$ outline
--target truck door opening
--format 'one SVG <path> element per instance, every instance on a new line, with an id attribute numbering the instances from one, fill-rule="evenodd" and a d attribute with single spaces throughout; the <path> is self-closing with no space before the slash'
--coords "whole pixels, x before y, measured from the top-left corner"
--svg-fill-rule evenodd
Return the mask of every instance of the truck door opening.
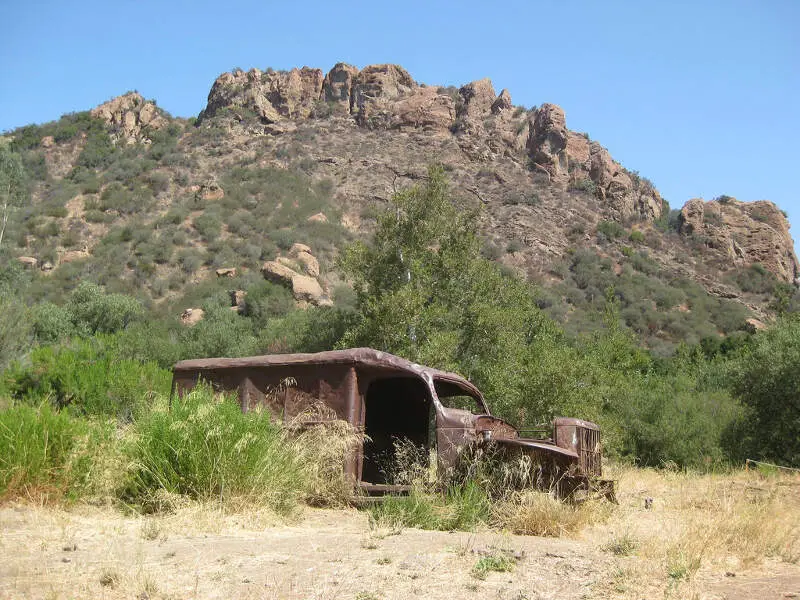
<path id="1" fill-rule="evenodd" d="M 399 467 L 397 463 L 398 457 L 396 452 L 398 443 L 411 443 L 420 448 L 429 448 L 429 417 L 432 403 L 426 386 L 422 380 L 410 377 L 393 377 L 376 380 L 370 384 L 365 397 L 365 435 L 362 476 L 362 481 L 375 484 L 393 484 Z"/>

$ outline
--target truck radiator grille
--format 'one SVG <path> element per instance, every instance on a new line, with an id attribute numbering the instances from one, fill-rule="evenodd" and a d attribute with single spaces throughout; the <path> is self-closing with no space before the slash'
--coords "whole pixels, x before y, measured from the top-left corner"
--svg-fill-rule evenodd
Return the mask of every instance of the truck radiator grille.
<path id="1" fill-rule="evenodd" d="M 602 472 L 601 461 L 600 432 L 592 429 L 579 428 L 578 431 L 580 436 L 579 449 L 579 458 L 582 471 L 589 476 L 601 476 Z"/>

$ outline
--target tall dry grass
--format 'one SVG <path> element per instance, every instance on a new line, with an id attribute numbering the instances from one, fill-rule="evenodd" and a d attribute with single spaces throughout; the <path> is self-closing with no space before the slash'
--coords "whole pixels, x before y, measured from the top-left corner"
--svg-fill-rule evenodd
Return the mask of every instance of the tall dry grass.
<path id="1" fill-rule="evenodd" d="M 758 567 L 768 560 L 796 563 L 800 560 L 800 477 L 794 474 L 765 475 L 741 470 L 725 473 L 711 474 L 617 467 L 612 475 L 618 480 L 619 506 L 607 522 L 586 531 L 586 536 L 598 542 L 600 547 L 615 554 L 633 555 L 638 559 L 614 575 L 608 586 L 617 592 L 613 597 L 628 598 L 642 597 L 642 582 L 647 582 L 651 592 L 657 591 L 671 597 L 691 597 L 699 574 L 722 569 L 733 572 Z M 653 498 L 652 510 L 644 507 L 644 498 Z"/>

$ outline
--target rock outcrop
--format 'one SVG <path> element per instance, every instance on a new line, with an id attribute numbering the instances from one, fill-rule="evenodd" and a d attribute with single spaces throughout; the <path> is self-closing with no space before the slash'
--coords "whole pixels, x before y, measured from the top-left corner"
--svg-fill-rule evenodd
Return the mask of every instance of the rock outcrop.
<path id="1" fill-rule="evenodd" d="M 320 99 L 324 77 L 321 70 L 305 67 L 301 69 L 295 68 L 290 71 L 278 71 L 270 70 L 263 72 L 257 69 L 252 69 L 246 72 L 239 70 L 222 74 L 214 83 L 208 97 L 207 108 L 200 114 L 200 120 L 212 117 L 222 108 L 251 110 L 265 123 L 273 123 L 283 118 L 305 118 L 310 116 L 315 105 Z"/>
<path id="2" fill-rule="evenodd" d="M 706 203 L 701 199 L 692 199 L 682 207 L 680 217 L 680 232 L 705 245 L 709 252 L 716 253 L 731 264 L 741 267 L 759 263 L 783 282 L 795 283 L 800 275 L 800 265 L 796 257 L 787 219 L 774 203 L 768 201 L 744 202 L 724 196 Z"/>
<path id="3" fill-rule="evenodd" d="M 591 189 L 602 200 L 609 215 L 617 220 L 635 218 L 652 221 L 661 215 L 663 209 L 661 196 L 649 181 L 629 172 L 613 159 L 605 148 L 596 142 L 592 142 L 584 135 L 567 130 L 564 110 L 554 104 L 544 104 L 529 117 L 529 134 L 526 147 L 533 163 L 546 170 L 554 181 L 567 181 Z M 592 185 L 584 184 L 588 180 Z"/>
<path id="4" fill-rule="evenodd" d="M 340 103 L 346 106 L 349 113 L 351 102 L 351 93 L 353 82 L 359 71 L 356 67 L 345 63 L 337 63 L 326 76 L 323 83 L 323 98 L 326 102 L 335 103 Z"/>
<path id="5" fill-rule="evenodd" d="M 508 110 L 513 108 L 513 106 L 510 94 L 507 89 L 503 89 L 500 94 L 495 100 L 492 104 L 491 108 L 491 112 L 495 114 L 499 114 L 503 111 Z"/>
<path id="6" fill-rule="evenodd" d="M 443 134 L 452 131 L 464 153 L 473 160 L 483 162 L 513 153 L 526 152 L 533 168 L 547 174 L 550 181 L 560 185 L 575 185 L 594 192 L 602 202 L 609 218 L 621 221 L 631 219 L 656 220 L 662 212 L 662 200 L 656 189 L 647 181 L 625 170 L 602 146 L 567 128 L 565 113 L 561 107 L 547 103 L 527 114 L 514 111 L 509 92 L 504 89 L 498 96 L 489 78 L 468 83 L 459 89 L 419 85 L 403 67 L 392 64 L 369 65 L 362 70 L 344 63 L 338 63 L 324 77 L 319 69 L 304 68 L 278 72 L 253 70 L 224 73 L 215 81 L 200 119 L 210 118 L 226 107 L 239 122 L 249 111 L 265 125 L 264 132 L 277 136 L 293 130 L 292 121 L 322 114 L 349 115 L 360 126 L 371 129 L 426 130 Z M 322 104 L 328 106 L 323 114 L 316 109 Z"/>
<path id="7" fill-rule="evenodd" d="M 290 256 L 279 256 L 273 261 L 267 261 L 262 267 L 262 273 L 265 279 L 286 287 L 292 291 L 295 300 L 302 305 L 329 305 L 330 301 L 326 296 L 322 286 L 319 281 L 320 271 L 318 260 L 311 254 L 311 248 L 304 244 L 294 243 L 289 252 Z"/>
<path id="8" fill-rule="evenodd" d="M 90 112 L 92 116 L 104 120 L 113 130 L 112 138 L 127 144 L 142 142 L 146 143 L 150 141 L 148 134 L 153 130 L 157 130 L 169 124 L 168 119 L 152 101 L 145 100 L 138 92 L 130 92 L 101 104 Z"/>
<path id="9" fill-rule="evenodd" d="M 186 326 L 194 326 L 204 318 L 204 310 L 200 308 L 187 308 L 182 312 L 180 319 L 182 324 Z"/>
<path id="10" fill-rule="evenodd" d="M 362 69 L 340 62 L 327 73 L 307 67 L 285 71 L 238 70 L 221 75 L 213 85 L 201 119 L 210 118 L 226 108 L 236 121 L 257 117 L 269 135 L 292 135 L 299 120 L 324 117 L 347 118 L 360 127 L 375 130 L 417 131 L 442 137 L 441 143 L 455 145 L 467 160 L 479 164 L 502 188 L 507 182 L 498 164 L 508 156 L 515 164 L 529 167 L 529 177 L 543 179 L 554 187 L 592 195 L 599 201 L 599 217 L 626 223 L 634 220 L 652 222 L 660 217 L 666 205 L 652 183 L 614 160 L 607 149 L 584 134 L 569 130 L 563 108 L 548 102 L 535 109 L 514 108 L 509 91 L 504 89 L 498 95 L 489 79 L 476 80 L 458 89 L 419 85 L 405 69 L 395 64 L 373 64 Z M 786 221 L 772 203 L 745 204 L 734 202 L 724 206 L 692 200 L 683 209 L 682 233 L 703 237 L 708 248 L 738 266 L 759 262 L 784 281 L 793 281 L 799 274 Z M 268 265 L 265 275 L 306 291 L 294 293 L 316 303 L 322 296 L 311 282 L 295 279 L 301 277 L 319 278 L 319 265 L 311 253 L 294 251 Z M 206 187 L 197 193 L 209 200 L 222 196 L 222 190 Z M 321 213 L 309 219 L 324 221 L 325 215 Z M 109 113 L 121 113 L 118 107 Z"/>
<path id="11" fill-rule="evenodd" d="M 197 187 L 195 191 L 195 198 L 200 201 L 214 201 L 224 199 L 224 191 L 220 185 L 214 180 L 210 180 L 205 183 Z"/>
<path id="12" fill-rule="evenodd" d="M 37 258 L 33 257 L 23 256 L 18 256 L 17 260 L 23 267 L 33 269 L 37 267 L 39 262 Z"/>

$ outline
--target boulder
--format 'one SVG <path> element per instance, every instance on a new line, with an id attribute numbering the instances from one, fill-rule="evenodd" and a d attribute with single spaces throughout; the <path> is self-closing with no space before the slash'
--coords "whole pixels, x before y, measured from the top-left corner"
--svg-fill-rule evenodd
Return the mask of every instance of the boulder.
<path id="1" fill-rule="evenodd" d="M 298 274 L 296 272 L 287 266 L 276 261 L 266 261 L 262 267 L 262 273 L 265 279 L 277 284 L 290 287 L 292 283 L 292 277 Z"/>
<path id="2" fill-rule="evenodd" d="M 188 326 L 193 326 L 203 319 L 204 315 L 203 309 L 199 308 L 188 308 L 183 311 L 181 317 L 181 321 L 183 325 Z"/>
<path id="3" fill-rule="evenodd" d="M 33 257 L 23 256 L 17 257 L 17 261 L 21 264 L 26 268 L 30 268 L 32 269 L 37 267 L 39 260 Z"/>
<path id="4" fill-rule="evenodd" d="M 308 217 L 307 221 L 309 222 L 324 223 L 328 222 L 328 218 L 327 217 L 324 213 L 320 212 Z"/>
<path id="5" fill-rule="evenodd" d="M 745 322 L 745 329 L 750 332 L 753 333 L 767 329 L 767 325 L 761 321 L 755 318 L 748 318 Z"/>
<path id="6" fill-rule="evenodd" d="M 313 255 L 307 252 L 300 252 L 296 255 L 295 259 L 301 264 L 308 275 L 317 278 L 320 273 L 320 269 L 318 261 Z"/>
<path id="7" fill-rule="evenodd" d="M 245 301 L 247 294 L 247 292 L 243 290 L 231 290 L 229 292 L 231 300 L 231 308 L 236 309 L 240 312 L 243 312 L 245 308 Z"/>
<path id="8" fill-rule="evenodd" d="M 295 300 L 308 302 L 315 305 L 319 304 L 323 297 L 323 291 L 318 281 L 312 277 L 295 274 L 292 278 L 292 290 Z"/>
<path id="9" fill-rule="evenodd" d="M 302 275 L 285 264 L 292 261 L 284 257 L 280 257 L 275 261 L 267 261 L 262 268 L 262 273 L 267 280 L 284 286 L 291 290 L 296 301 L 316 305 L 322 300 L 324 293 L 320 284 L 314 276 L 308 275 Z M 296 255 L 312 256 L 306 252 L 300 252 Z"/>
<path id="10" fill-rule="evenodd" d="M 220 268 L 215 271 L 217 277 L 226 277 L 231 278 L 236 277 L 237 273 L 237 268 Z"/>
<path id="11" fill-rule="evenodd" d="M 214 181 L 210 181 L 201 185 L 195 195 L 198 200 L 207 201 L 214 201 L 222 199 L 224 196 L 224 191 L 219 184 Z"/>
<path id="12" fill-rule="evenodd" d="M 300 264 L 293 258 L 288 257 L 284 256 L 278 256 L 275 261 L 284 266 L 290 269 L 295 272 L 299 272 L 301 268 Z"/>
<path id="13" fill-rule="evenodd" d="M 289 251 L 290 255 L 295 255 L 302 252 L 311 253 L 311 249 L 308 245 L 300 243 L 293 243 Z"/>

